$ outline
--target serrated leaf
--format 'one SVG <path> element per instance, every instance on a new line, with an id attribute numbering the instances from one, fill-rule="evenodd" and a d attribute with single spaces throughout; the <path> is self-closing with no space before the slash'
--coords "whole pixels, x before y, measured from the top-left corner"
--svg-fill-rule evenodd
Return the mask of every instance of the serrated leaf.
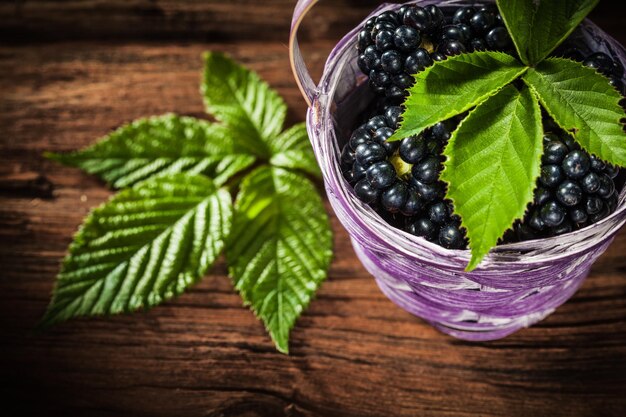
<path id="1" fill-rule="evenodd" d="M 532 33 L 533 24 L 536 14 L 536 6 L 532 0 L 497 0 L 497 5 L 504 22 L 511 37 L 522 62 L 529 63 L 528 54 L 528 47 Z"/>
<path id="2" fill-rule="evenodd" d="M 317 288 L 326 277 L 332 254 L 332 239 L 329 221 L 322 202 L 313 184 L 305 177 L 281 168 L 264 166 L 254 171 L 245 178 L 236 202 L 232 233 L 227 243 L 226 252 L 230 275 L 236 288 L 258 317 L 262 319 L 277 347 L 282 352 L 287 353 L 289 333 L 301 313 L 308 305 Z"/>
<path id="3" fill-rule="evenodd" d="M 499 52 L 476 52 L 468 54 L 461 54 L 436 63 L 422 72 L 415 75 L 416 82 L 409 90 L 410 94 L 404 104 L 405 108 L 400 126 L 389 140 L 394 141 L 418 134 L 428 127 L 462 113 L 479 104 L 524 73 L 528 69 L 513 57 L 507 54 Z"/>
<path id="4" fill-rule="evenodd" d="M 321 173 L 311 146 L 308 136 L 305 123 L 301 123 L 291 127 L 270 141 L 269 145 L 272 155 L 270 162 L 273 166 L 301 170 L 317 177 L 321 177 Z"/>
<path id="5" fill-rule="evenodd" d="M 522 218 L 527 206 L 533 200 L 533 190 L 540 171 L 540 160 L 542 152 L 542 137 L 541 114 L 537 99 L 527 87 L 520 92 L 514 86 L 507 86 L 498 93 L 481 104 L 467 116 L 453 134 L 444 152 L 447 159 L 441 178 L 448 183 L 447 197 L 453 201 L 456 213 L 462 217 L 462 226 L 466 228 L 472 257 L 466 270 L 473 270 L 516 219 Z"/>
<path id="6" fill-rule="evenodd" d="M 226 124 L 237 134 L 238 140 L 247 142 L 256 155 L 269 159 L 271 156 L 267 143 L 281 133 L 286 113 L 286 106 L 282 98 L 253 72 L 240 65 L 222 53 L 218 52 L 206 52 L 204 56 L 204 70 L 201 90 L 207 111 Z"/>
<path id="7" fill-rule="evenodd" d="M 598 4 L 599 0 L 542 0 L 539 4 L 533 25 L 528 52 L 529 54 L 529 61 L 530 65 L 541 62 L 559 45 L 563 42 L 584 19 L 594 7 Z"/>
<path id="8" fill-rule="evenodd" d="M 220 253 L 231 226 L 231 197 L 226 190 L 217 188 L 207 177 L 177 174 L 146 181 L 121 192 L 89 214 L 70 247 L 58 278 L 51 303 L 40 325 L 47 326 L 73 317 L 121 313 L 154 306 L 181 293 L 189 286 L 201 278 Z"/>
<path id="9" fill-rule="evenodd" d="M 121 127 L 85 149 L 67 154 L 48 154 L 49 157 L 66 165 L 77 167 L 102 178 L 116 188 L 127 187 L 149 178 L 183 172 L 194 174 L 204 174 L 213 178 L 217 184 L 221 184 L 237 173 L 254 163 L 255 158 L 233 138 L 229 130 L 223 126 L 190 117 L 182 117 L 170 114 L 137 120 Z"/>
<path id="10" fill-rule="evenodd" d="M 600 0 L 540 0 L 537 6 L 533 0 L 498 0 L 498 7 L 516 47 L 522 61 L 528 65 L 533 65 L 543 60 L 560 44 L 567 38 L 597 4 Z"/>
<path id="11" fill-rule="evenodd" d="M 626 135 L 621 119 L 626 116 L 619 102 L 623 97 L 609 83 L 607 79 L 595 71 L 571 60 L 559 58 L 549 58 L 530 70 L 523 79 L 533 90 L 547 111 L 563 129 L 570 132 L 585 150 L 610 163 L 621 166 L 626 166 Z"/>

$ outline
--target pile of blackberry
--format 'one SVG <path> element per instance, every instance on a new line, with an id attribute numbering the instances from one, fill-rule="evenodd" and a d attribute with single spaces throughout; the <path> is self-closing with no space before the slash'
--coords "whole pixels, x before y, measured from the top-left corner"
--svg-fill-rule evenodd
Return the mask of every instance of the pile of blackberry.
<path id="1" fill-rule="evenodd" d="M 403 6 L 396 12 L 388 11 L 368 20 L 358 36 L 359 66 L 369 78 L 369 88 L 378 96 L 373 104 L 374 112 L 354 129 L 341 154 L 341 167 L 346 179 L 353 187 L 358 198 L 371 206 L 391 225 L 412 234 L 423 237 L 446 248 L 462 249 L 467 247 L 467 239 L 451 202 L 445 199 L 445 185 L 439 178 L 444 159 L 443 150 L 451 134 L 465 115 L 461 115 L 436 125 L 417 136 L 409 137 L 397 142 L 386 142 L 397 128 L 402 110 L 401 103 L 413 81 L 412 75 L 449 56 L 477 50 L 498 50 L 513 53 L 511 40 L 496 9 L 492 7 L 460 7 L 447 16 L 439 7 L 433 5 L 422 8 L 418 6 Z M 544 156 L 534 200 L 522 221 L 518 221 L 504 236 L 501 244 L 564 234 L 599 221 L 614 211 L 617 205 L 616 177 L 619 170 L 586 153 L 572 138 L 545 115 Z M 578 60 L 606 75 L 614 86 L 623 93 L 622 77 L 625 70 L 605 53 L 593 53 L 585 57 L 579 49 L 569 47 L 558 51 L 558 55 Z"/>
<path id="2" fill-rule="evenodd" d="M 535 192 L 534 200 L 523 221 L 516 224 L 513 229 L 514 233 L 509 233 L 506 237 L 507 242 L 512 242 L 559 235 L 573 231 L 597 222 L 606 217 L 617 208 L 618 196 L 614 180 L 619 172 L 617 168 L 587 153 L 566 133 L 554 126 L 550 126 L 551 132 L 546 133 L 543 139 L 544 153 L 542 159 L 541 172 Z M 549 126 L 550 122 L 543 124 Z"/>
<path id="3" fill-rule="evenodd" d="M 414 82 L 411 75 L 423 70 L 435 61 L 445 60 L 447 56 L 481 50 L 490 50 L 507 51 L 512 50 L 512 42 L 496 6 L 486 6 L 478 8 L 470 7 L 459 8 L 449 20 L 438 6 L 431 5 L 426 7 L 412 6 L 404 6 L 396 11 L 388 11 L 368 20 L 358 35 L 358 64 L 363 73 L 369 76 L 370 86 L 374 92 L 392 99 L 401 100 L 405 95 L 406 90 Z"/>

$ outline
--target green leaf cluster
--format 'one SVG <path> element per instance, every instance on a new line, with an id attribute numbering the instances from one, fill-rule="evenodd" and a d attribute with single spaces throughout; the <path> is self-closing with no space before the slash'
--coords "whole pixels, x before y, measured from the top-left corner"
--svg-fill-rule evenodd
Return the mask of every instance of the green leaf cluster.
<path id="1" fill-rule="evenodd" d="M 278 350 L 287 353 L 289 332 L 326 277 L 332 254 L 332 233 L 322 200 L 309 176 L 319 177 L 320 173 L 303 123 L 282 131 L 287 107 L 282 98 L 253 72 L 239 65 L 222 53 L 205 53 L 201 90 L 206 109 L 218 122 L 170 114 L 137 120 L 116 130 L 88 148 L 67 154 L 48 154 L 50 158 L 98 176 L 117 188 L 126 188 L 89 213 L 70 247 L 59 274 L 51 302 L 41 324 L 47 326 L 78 316 L 105 315 L 152 307 L 179 294 L 207 273 L 221 253 L 225 252 L 232 281 L 244 300 L 263 321 Z"/>
<path id="2" fill-rule="evenodd" d="M 469 112 L 454 132 L 444 151 L 445 159 L 442 179 L 448 184 L 447 197 L 451 199 L 467 233 L 472 256 L 467 268 L 473 270 L 516 220 L 521 219 L 532 200 L 542 154 L 542 108 L 589 153 L 614 165 L 626 166 L 626 135 L 622 121 L 626 115 L 618 102 L 623 98 L 602 74 L 568 59 L 547 57 L 580 23 L 596 4 L 598 0 L 498 0 L 497 4 L 520 57 L 498 52 L 477 52 L 455 56 L 435 64 L 417 75 L 406 100 L 400 126 L 389 140 L 398 140 L 421 133 L 439 122 Z"/>

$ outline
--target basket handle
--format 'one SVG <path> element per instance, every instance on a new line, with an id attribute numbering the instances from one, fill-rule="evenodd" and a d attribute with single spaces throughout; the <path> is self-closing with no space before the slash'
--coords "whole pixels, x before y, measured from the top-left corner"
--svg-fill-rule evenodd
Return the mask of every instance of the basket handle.
<path id="1" fill-rule="evenodd" d="M 309 107 L 311 107 L 314 97 L 318 94 L 318 89 L 311 76 L 305 63 L 300 50 L 297 39 L 297 32 L 301 22 L 310 9 L 319 1 L 317 0 L 298 0 L 294 10 L 291 26 L 289 42 L 289 56 L 292 70 L 297 84 L 303 96 Z"/>

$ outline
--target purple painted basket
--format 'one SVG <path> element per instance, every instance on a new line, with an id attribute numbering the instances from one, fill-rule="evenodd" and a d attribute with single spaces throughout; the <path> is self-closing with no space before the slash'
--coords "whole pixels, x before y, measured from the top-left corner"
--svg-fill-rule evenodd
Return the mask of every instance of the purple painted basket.
<path id="1" fill-rule="evenodd" d="M 466 250 L 449 250 L 391 227 L 370 208 L 358 200 L 342 175 L 339 163 L 340 146 L 344 143 L 356 116 L 367 105 L 369 91 L 363 87 L 365 78 L 357 67 L 356 35 L 359 28 L 352 29 L 335 47 L 328 58 L 320 82 L 316 86 L 306 68 L 296 40 L 296 32 L 304 16 L 318 0 L 299 0 L 295 8 L 291 27 L 290 56 L 296 80 L 308 104 L 307 123 L 310 140 L 322 172 L 329 200 L 338 218 L 349 233 L 356 253 L 365 267 L 375 278 L 383 293 L 403 309 L 431 323 L 440 330 L 457 338 L 476 341 L 499 339 L 542 320 L 573 295 L 588 274 L 593 263 L 607 248 L 626 221 L 626 190 L 621 191 L 617 210 L 610 216 L 591 226 L 562 236 L 499 246 L 492 251 L 478 268 L 470 273 L 463 272 L 471 254 Z M 590 21 L 585 21 L 574 34 L 594 50 L 608 53 L 626 65 L 626 49 Z M 424 1 L 409 2 L 425 5 L 455 6 L 477 3 L 465 1 Z M 384 4 L 374 12 L 397 8 L 399 4 Z"/>

